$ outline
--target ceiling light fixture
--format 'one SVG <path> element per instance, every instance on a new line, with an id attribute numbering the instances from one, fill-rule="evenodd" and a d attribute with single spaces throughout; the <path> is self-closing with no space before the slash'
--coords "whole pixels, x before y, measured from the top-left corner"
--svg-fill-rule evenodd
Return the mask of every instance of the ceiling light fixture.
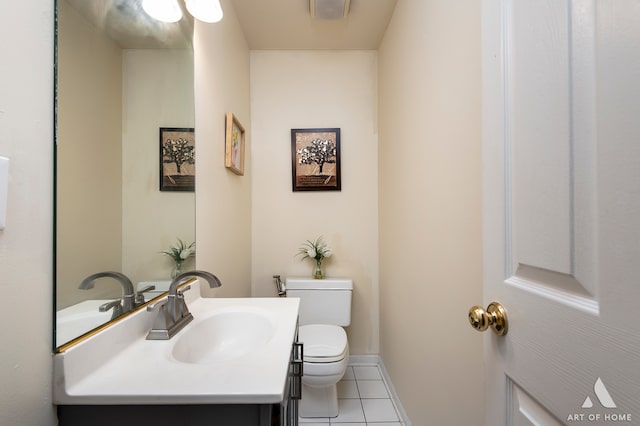
<path id="1" fill-rule="evenodd" d="M 204 22 L 212 23 L 219 22 L 223 16 L 223 12 L 219 0 L 185 0 L 187 10 L 196 18 Z"/>
<path id="2" fill-rule="evenodd" d="M 176 0 L 143 0 L 142 3 L 143 10 L 151 17 L 162 22 L 172 23 L 179 21 L 182 17 L 182 12 Z"/>
<path id="3" fill-rule="evenodd" d="M 338 20 L 346 18 L 349 12 L 350 0 L 309 0 L 310 4 L 310 12 L 312 17 L 316 19 L 331 20 Z"/>
<path id="4" fill-rule="evenodd" d="M 182 10 L 177 0 L 142 0 L 142 5 L 143 9 L 148 15 L 157 20 L 164 22 L 171 23 L 179 21 L 182 17 Z M 197 19 L 204 22 L 211 23 L 217 22 L 221 20 L 223 16 L 223 12 L 219 0 L 184 0 L 189 13 Z"/>

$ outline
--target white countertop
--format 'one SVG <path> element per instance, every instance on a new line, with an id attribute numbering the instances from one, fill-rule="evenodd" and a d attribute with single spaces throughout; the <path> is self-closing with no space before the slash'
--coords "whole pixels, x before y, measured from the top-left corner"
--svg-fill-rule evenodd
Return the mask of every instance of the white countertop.
<path id="1" fill-rule="evenodd" d="M 60 354 L 54 355 L 54 404 L 218 404 L 277 403 L 283 401 L 291 349 L 296 330 L 299 302 L 297 298 L 200 298 L 199 286 L 196 282 L 185 295 L 194 320 L 170 340 L 145 340 L 146 335 L 158 312 L 140 311 Z M 255 351 L 230 359 L 197 364 L 177 361 L 172 355 L 173 347 L 183 334 L 217 313 L 238 310 L 258 310 L 267 317 L 273 328 L 272 337 Z M 203 335 L 201 339 L 215 339 L 216 335 Z"/>
<path id="2" fill-rule="evenodd" d="M 112 315 L 112 311 L 100 312 L 99 307 L 105 303 L 112 301 L 110 300 L 86 300 L 56 312 L 56 346 L 60 346 L 101 325 L 111 320 Z"/>

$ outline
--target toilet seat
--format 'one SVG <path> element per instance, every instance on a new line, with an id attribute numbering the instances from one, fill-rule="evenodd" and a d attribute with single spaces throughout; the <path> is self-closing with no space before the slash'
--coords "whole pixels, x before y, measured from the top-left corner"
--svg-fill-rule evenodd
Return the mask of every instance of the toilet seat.
<path id="1" fill-rule="evenodd" d="M 335 325 L 315 324 L 305 325 L 299 327 L 299 341 L 303 342 L 304 346 L 304 362 L 311 363 L 330 363 L 342 361 L 348 352 L 348 346 L 347 335 L 343 328 Z"/>

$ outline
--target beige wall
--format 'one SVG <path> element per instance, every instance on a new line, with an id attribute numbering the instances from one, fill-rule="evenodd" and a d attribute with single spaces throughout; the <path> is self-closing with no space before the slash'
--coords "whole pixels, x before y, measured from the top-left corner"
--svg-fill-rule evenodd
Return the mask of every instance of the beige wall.
<path id="1" fill-rule="evenodd" d="M 321 235 L 334 251 L 334 256 L 325 261 L 327 277 L 351 277 L 355 285 L 351 326 L 348 330 L 352 354 L 378 354 L 378 214 L 377 98 L 376 87 L 377 54 L 371 51 L 252 51 L 251 56 L 251 98 L 253 138 L 253 264 L 252 279 L 254 296 L 276 296 L 271 275 L 294 276 L 311 276 L 313 264 L 309 259 L 303 262 L 295 254 L 305 240 L 313 240 Z M 341 129 L 341 161 L 342 191 L 292 192 L 290 129 L 295 128 L 318 128 L 337 127 Z"/>
<path id="2" fill-rule="evenodd" d="M 482 301 L 481 202 L 481 135 L 480 3 L 476 1 L 399 0 L 393 17 L 379 51 L 380 181 L 380 278 L 381 356 L 403 404 L 414 425 L 438 424 L 475 425 L 483 419 L 483 373 L 481 336 L 467 325 L 467 308 Z"/>
<path id="3" fill-rule="evenodd" d="M 52 293 L 52 237 L 53 209 L 52 205 L 53 123 L 53 73 L 53 2 L 41 0 L 25 2 L 0 2 L 0 55 L 3 64 L 0 68 L 0 155 L 10 158 L 10 179 L 6 228 L 0 231 L 0 289 L 2 293 L 4 325 L 0 329 L 0 339 L 3 343 L 0 370 L 0 425 L 57 425 L 51 401 Z"/>
<path id="4" fill-rule="evenodd" d="M 223 284 L 222 288 L 213 290 L 203 289 L 204 296 L 242 297 L 251 295 L 251 182 L 252 177 L 249 78 L 249 50 L 230 1 L 222 1 L 225 18 L 215 25 L 205 24 L 196 21 L 194 41 L 195 71 L 195 118 L 197 159 L 196 168 L 196 212 L 197 268 L 210 271 L 218 276 Z M 238 176 L 225 168 L 225 117 L 227 112 L 233 112 L 246 128 L 245 176 Z"/>
<path id="5" fill-rule="evenodd" d="M 123 51 L 123 131 L 122 140 L 123 164 L 122 169 L 124 186 L 122 192 L 122 270 L 134 283 L 154 279 L 170 279 L 173 263 L 170 258 L 159 253 L 176 244 L 178 237 L 187 244 L 195 241 L 195 193 L 188 192 L 159 191 L 159 127 L 194 128 L 193 52 L 189 50 L 151 49 L 130 49 Z M 186 263 L 185 270 L 193 267 L 193 263 Z"/>
<path id="6" fill-rule="evenodd" d="M 58 57 L 59 63 L 57 166 L 57 262 L 58 310 L 90 297 L 100 299 L 120 297 L 120 290 L 116 283 L 111 286 L 97 286 L 90 294 L 77 288 L 82 279 L 92 273 L 104 270 L 122 270 L 121 258 L 122 208 L 122 146 L 121 142 L 122 88 L 121 48 L 98 31 L 64 1 L 60 1 L 58 15 L 60 24 Z"/>

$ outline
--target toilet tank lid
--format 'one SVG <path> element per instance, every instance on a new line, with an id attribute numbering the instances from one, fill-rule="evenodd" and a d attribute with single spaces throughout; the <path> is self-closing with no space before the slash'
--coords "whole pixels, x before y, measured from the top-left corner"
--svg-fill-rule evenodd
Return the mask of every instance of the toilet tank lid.
<path id="1" fill-rule="evenodd" d="M 353 290 L 353 280 L 345 278 L 332 278 L 324 279 L 302 278 L 291 277 L 286 279 L 286 288 L 290 290 Z"/>

